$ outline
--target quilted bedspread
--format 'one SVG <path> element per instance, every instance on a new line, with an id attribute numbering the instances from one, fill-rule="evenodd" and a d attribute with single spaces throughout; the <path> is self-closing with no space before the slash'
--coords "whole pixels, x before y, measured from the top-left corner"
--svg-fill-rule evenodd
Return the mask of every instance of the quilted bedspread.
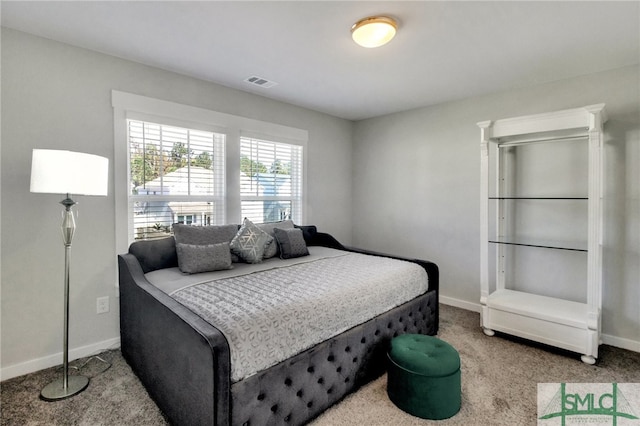
<path id="1" fill-rule="evenodd" d="M 231 361 L 231 379 L 235 382 L 273 365 L 418 296 L 428 290 L 427 273 L 417 264 L 392 259 L 345 252 L 341 252 L 327 257 L 312 257 L 307 261 L 283 267 L 278 267 L 186 286 L 171 293 L 172 297 L 198 314 L 220 330 L 229 341 Z"/>

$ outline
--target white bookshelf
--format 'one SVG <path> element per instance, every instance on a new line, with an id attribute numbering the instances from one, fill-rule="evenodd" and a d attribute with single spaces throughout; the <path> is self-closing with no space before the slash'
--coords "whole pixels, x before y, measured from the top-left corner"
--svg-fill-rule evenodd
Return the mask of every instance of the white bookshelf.
<path id="1" fill-rule="evenodd" d="M 607 119 L 603 103 L 580 108 L 477 123 L 481 130 L 481 322 L 485 334 L 491 336 L 498 331 L 580 353 L 585 363 L 592 364 L 596 361 L 600 339 L 602 284 L 602 167 L 603 125 Z M 545 165 L 567 158 L 567 174 L 556 173 L 546 182 Z M 553 263 L 526 265 L 527 259 L 535 259 L 529 253 L 534 250 L 545 251 L 543 259 L 553 259 Z M 528 155 L 536 157 L 539 170 L 531 173 L 522 161 Z M 581 166 L 586 170 L 583 183 L 572 182 L 571 173 Z M 546 268 L 550 270 L 550 282 L 536 281 L 534 277 Z M 542 216 L 542 226 L 528 224 L 528 219 Z M 514 268 L 524 269 L 528 279 L 519 278 Z M 565 275 L 553 273 L 565 264 L 568 269 Z M 564 287 L 556 296 L 545 294 Z M 543 182 L 527 182 L 527 179 L 539 179 Z M 583 160 L 586 164 L 574 164 Z"/>

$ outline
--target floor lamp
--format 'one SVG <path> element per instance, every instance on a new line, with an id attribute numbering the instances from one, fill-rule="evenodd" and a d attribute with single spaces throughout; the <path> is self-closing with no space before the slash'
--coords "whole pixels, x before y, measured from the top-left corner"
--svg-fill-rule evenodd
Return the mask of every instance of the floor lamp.
<path id="1" fill-rule="evenodd" d="M 106 196 L 108 187 L 108 159 L 95 155 L 61 150 L 33 149 L 32 160 L 30 191 L 34 193 L 43 193 L 66 194 L 66 198 L 59 202 L 64 206 L 62 226 L 62 236 L 65 249 L 64 282 L 64 326 L 63 349 L 63 377 L 47 385 L 41 392 L 41 398 L 46 401 L 54 401 L 64 399 L 82 392 L 89 385 L 89 378 L 79 375 L 69 376 L 68 355 L 69 309 L 69 281 L 70 249 L 75 230 L 75 220 L 72 206 L 77 203 L 71 199 L 71 194 L 80 195 L 91 195 Z"/>

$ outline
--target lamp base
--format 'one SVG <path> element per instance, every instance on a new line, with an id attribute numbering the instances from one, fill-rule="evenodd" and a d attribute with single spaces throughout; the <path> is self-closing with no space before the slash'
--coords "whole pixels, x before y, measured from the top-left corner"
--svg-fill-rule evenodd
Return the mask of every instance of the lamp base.
<path id="1" fill-rule="evenodd" d="M 81 392 L 86 389 L 89 383 L 89 378 L 84 376 L 76 375 L 68 376 L 68 386 L 64 389 L 64 382 L 62 378 L 52 382 L 42 389 L 40 396 L 44 401 L 56 401 L 71 397 Z"/>

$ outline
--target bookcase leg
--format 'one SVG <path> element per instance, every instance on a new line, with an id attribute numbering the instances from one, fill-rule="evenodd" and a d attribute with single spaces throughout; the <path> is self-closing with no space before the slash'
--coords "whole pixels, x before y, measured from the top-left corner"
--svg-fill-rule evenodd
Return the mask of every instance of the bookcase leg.
<path id="1" fill-rule="evenodd" d="M 495 335 L 495 331 L 491 329 L 487 328 L 483 328 L 483 331 L 485 335 L 489 336 L 493 336 Z"/>
<path id="2" fill-rule="evenodd" d="M 581 358 L 582 361 L 587 364 L 591 365 L 595 364 L 596 360 L 593 356 L 587 355 L 582 355 Z"/>

